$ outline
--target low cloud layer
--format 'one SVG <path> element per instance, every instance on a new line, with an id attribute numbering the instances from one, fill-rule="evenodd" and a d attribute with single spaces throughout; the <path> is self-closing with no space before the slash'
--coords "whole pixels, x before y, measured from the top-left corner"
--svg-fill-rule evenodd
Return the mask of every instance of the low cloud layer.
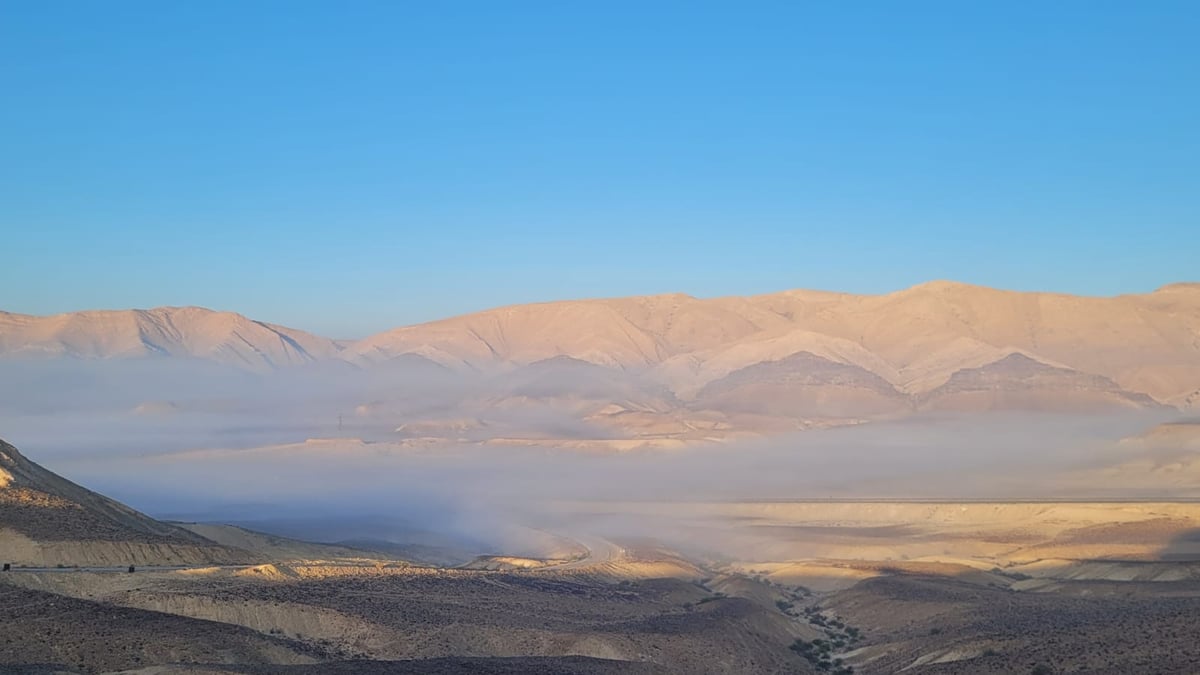
<path id="1" fill-rule="evenodd" d="M 297 371 L 278 378 L 263 378 L 192 363 L 134 372 L 103 363 L 77 367 L 4 364 L 7 386 L 0 398 L 0 434 L 48 468 L 154 515 L 242 522 L 326 522 L 308 532 L 329 540 L 371 536 L 394 539 L 414 530 L 443 531 L 499 547 L 512 525 L 561 526 L 572 513 L 564 504 L 587 502 L 786 500 L 864 498 L 1060 498 L 1106 496 L 1056 482 L 1059 475 L 1114 463 L 1131 450 L 1116 443 L 1172 416 L 1162 412 L 1113 415 L 1062 415 L 1009 413 L 924 417 L 661 451 L 582 453 L 554 447 L 499 446 L 472 442 L 419 445 L 401 443 L 396 426 L 430 416 L 487 415 L 488 428 L 464 433 L 547 436 L 594 433 L 554 407 L 488 407 L 495 390 L 487 381 L 429 372 Z M 670 523 L 622 523 L 629 530 L 673 527 Z M 356 407 L 376 403 L 366 416 Z"/>

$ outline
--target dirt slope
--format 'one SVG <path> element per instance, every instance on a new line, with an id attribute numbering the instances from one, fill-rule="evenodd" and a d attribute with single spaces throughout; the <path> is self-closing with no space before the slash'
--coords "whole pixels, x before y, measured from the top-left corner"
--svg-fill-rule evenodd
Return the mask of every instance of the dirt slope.
<path id="1" fill-rule="evenodd" d="M 6 562 L 19 565 L 38 566 L 68 565 L 97 566 L 136 564 L 173 564 L 247 562 L 255 559 L 244 551 L 221 546 L 197 534 L 153 519 L 126 506 L 71 482 L 27 459 L 13 446 L 0 439 L 0 535 Z"/>
<path id="2" fill-rule="evenodd" d="M 54 665 L 66 671 L 91 673 L 139 668 L 160 664 L 200 663 L 261 664 L 312 664 L 321 655 L 308 646 L 285 638 L 265 635 L 243 627 L 123 607 L 34 590 L 19 588 L 0 583 L 0 672 L 27 672 L 28 664 Z"/>

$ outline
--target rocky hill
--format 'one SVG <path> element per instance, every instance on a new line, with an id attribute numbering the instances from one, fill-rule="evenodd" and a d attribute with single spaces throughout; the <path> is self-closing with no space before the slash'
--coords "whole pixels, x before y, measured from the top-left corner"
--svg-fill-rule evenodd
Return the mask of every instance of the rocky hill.
<path id="1" fill-rule="evenodd" d="M 13 446 L 0 439 L 0 548 L 7 563 L 34 567 L 81 566 L 167 565 L 254 562 L 254 556 L 246 551 L 223 546 L 185 529 L 157 521 L 126 506 L 73 483 L 27 459 Z"/>

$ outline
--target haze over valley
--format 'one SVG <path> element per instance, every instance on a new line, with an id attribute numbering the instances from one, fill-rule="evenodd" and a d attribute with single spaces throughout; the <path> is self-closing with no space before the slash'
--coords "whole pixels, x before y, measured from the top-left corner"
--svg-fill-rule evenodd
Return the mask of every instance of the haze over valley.
<path id="1" fill-rule="evenodd" d="M 518 521 L 554 502 L 574 500 L 815 499 L 838 498 L 1200 498 L 1200 474 L 1189 459 L 1200 379 L 1200 284 L 1173 284 L 1149 293 L 1106 298 L 1004 291 L 949 282 L 932 282 L 877 297 L 799 290 L 761 296 L 700 299 L 681 294 L 512 306 L 393 330 L 359 340 L 334 340 L 228 313 L 196 308 L 90 311 L 46 317 L 5 314 L 0 325 L 1 421 L 8 437 L 62 471 L 151 512 L 187 518 L 235 520 L 302 536 L 323 536 L 328 528 L 288 526 L 318 513 L 362 522 L 356 534 L 374 538 L 417 526 L 504 548 L 507 519 Z"/>

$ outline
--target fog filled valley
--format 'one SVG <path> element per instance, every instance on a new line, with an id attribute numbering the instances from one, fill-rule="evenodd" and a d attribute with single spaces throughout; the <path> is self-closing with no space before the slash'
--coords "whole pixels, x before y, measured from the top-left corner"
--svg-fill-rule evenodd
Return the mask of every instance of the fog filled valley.
<path id="1" fill-rule="evenodd" d="M 478 536 L 502 550 L 496 523 L 561 509 L 546 507 L 558 502 L 856 499 L 1187 499 L 1200 497 L 1200 468 L 1190 461 L 1197 440 L 1189 423 L 1200 386 L 1200 287 L 1180 283 L 1146 295 L 1095 298 L 1010 292 L 938 281 L 880 297 L 797 291 L 758 297 L 705 300 L 676 295 L 516 306 L 402 328 L 358 341 L 334 341 L 236 315 L 193 308 L 79 313 L 42 318 L 8 315 L 0 325 L 0 420 L 6 437 L 47 466 L 151 514 L 178 518 L 291 523 L 338 514 L 380 524 L 381 532 L 359 531 L 364 538 L 412 527 Z M 1103 340 L 1089 337 L 1093 325 L 1106 325 Z"/>
<path id="2" fill-rule="evenodd" d="M 808 292 L 710 300 L 669 296 L 522 305 L 392 330 L 360 341 L 331 340 L 232 314 L 185 307 L 0 319 L 0 545 L 5 561 L 1 666 L 14 672 L 258 673 L 393 672 L 597 673 L 1188 672 L 1200 666 L 1191 644 L 1200 589 L 1200 286 L 1180 283 L 1149 294 L 1101 298 L 1017 293 L 939 282 L 878 297 Z"/>

